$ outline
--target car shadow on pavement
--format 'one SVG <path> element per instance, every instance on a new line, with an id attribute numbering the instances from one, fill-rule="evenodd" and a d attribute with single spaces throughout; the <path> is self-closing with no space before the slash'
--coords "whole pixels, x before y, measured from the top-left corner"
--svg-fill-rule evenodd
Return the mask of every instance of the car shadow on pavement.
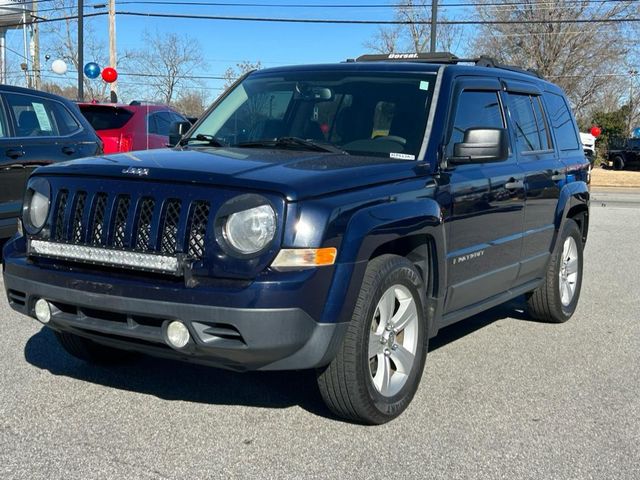
<path id="1" fill-rule="evenodd" d="M 50 329 L 43 328 L 28 340 L 24 352 L 26 360 L 32 365 L 56 375 L 60 375 L 112 388 L 152 395 L 165 400 L 176 400 L 218 405 L 239 405 L 266 408 L 284 408 L 298 406 L 315 415 L 337 419 L 322 402 L 313 371 L 255 372 L 240 373 L 204 366 L 140 355 L 128 362 L 112 366 L 89 365 L 68 355 L 58 343 Z M 443 347 L 498 320 L 509 317 L 527 319 L 526 315 L 521 315 L 517 304 L 509 303 L 445 328 L 430 343 L 430 351 Z"/>

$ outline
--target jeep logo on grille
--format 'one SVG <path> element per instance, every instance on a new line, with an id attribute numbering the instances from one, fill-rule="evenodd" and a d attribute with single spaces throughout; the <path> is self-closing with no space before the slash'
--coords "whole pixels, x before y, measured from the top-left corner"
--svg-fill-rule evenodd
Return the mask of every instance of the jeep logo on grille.
<path id="1" fill-rule="evenodd" d="M 121 173 L 128 174 L 142 176 L 148 176 L 149 174 L 149 170 L 148 168 L 144 168 L 128 167 L 127 169 L 123 169 Z"/>

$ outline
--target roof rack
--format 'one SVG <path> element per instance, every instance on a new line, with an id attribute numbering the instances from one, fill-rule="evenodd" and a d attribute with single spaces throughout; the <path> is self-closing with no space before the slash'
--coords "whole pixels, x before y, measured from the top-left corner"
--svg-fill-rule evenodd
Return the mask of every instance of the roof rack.
<path id="1" fill-rule="evenodd" d="M 162 102 L 152 101 L 138 100 L 134 100 L 129 103 L 129 106 L 145 106 L 150 105 L 148 106 L 155 105 L 164 105 Z"/>
<path id="2" fill-rule="evenodd" d="M 498 68 L 543 78 L 541 74 L 533 69 L 528 69 L 499 63 L 496 59 L 488 56 L 480 56 L 476 58 L 460 58 L 449 52 L 435 52 L 433 53 L 401 53 L 379 54 L 368 54 L 362 55 L 355 59 L 346 60 L 349 62 L 369 62 L 390 61 L 413 62 L 445 64 L 472 63 L 477 66 L 493 68 Z"/>

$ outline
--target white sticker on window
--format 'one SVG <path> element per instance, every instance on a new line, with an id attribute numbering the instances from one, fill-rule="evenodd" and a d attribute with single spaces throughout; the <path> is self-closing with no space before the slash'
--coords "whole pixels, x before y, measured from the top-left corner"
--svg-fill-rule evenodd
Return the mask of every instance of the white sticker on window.
<path id="1" fill-rule="evenodd" d="M 32 101 L 32 105 L 37 117 L 40 126 L 40 130 L 50 132 L 52 131 L 52 129 L 50 121 L 46 111 L 44 105 L 40 103 L 33 103 Z"/>
<path id="2" fill-rule="evenodd" d="M 420 90 L 429 90 L 430 83 L 428 82 L 430 81 L 420 81 L 420 87 L 419 85 Z"/>
<path id="3" fill-rule="evenodd" d="M 415 160 L 415 156 L 410 154 L 406 154 L 400 153 L 392 152 L 389 154 L 391 158 L 403 160 L 408 160 L 412 161 Z"/>

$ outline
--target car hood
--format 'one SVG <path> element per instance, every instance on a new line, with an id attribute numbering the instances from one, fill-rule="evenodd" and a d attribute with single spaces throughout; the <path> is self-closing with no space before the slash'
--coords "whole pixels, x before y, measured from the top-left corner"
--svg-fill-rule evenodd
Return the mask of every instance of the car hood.
<path id="1" fill-rule="evenodd" d="M 131 179 L 135 178 L 141 181 L 163 181 L 206 184 L 276 192 L 280 193 L 292 201 L 358 188 L 369 185 L 398 181 L 416 176 L 416 162 L 387 158 L 286 150 L 235 148 L 186 148 L 142 151 L 102 156 L 55 164 L 39 169 L 37 174 L 50 175 L 99 176 Z"/>

